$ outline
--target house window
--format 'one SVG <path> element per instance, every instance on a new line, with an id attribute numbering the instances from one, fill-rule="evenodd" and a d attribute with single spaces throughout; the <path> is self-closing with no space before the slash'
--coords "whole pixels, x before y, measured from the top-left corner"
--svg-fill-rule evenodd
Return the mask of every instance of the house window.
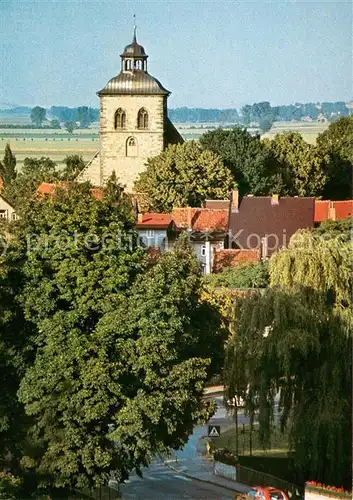
<path id="1" fill-rule="evenodd" d="M 0 210 L 0 218 L 7 219 L 7 210 Z"/>
<path id="2" fill-rule="evenodd" d="M 147 230 L 146 233 L 147 238 L 154 238 L 155 234 L 154 230 Z"/>
<path id="3" fill-rule="evenodd" d="M 126 156 L 133 157 L 134 157 L 138 156 L 138 151 L 137 140 L 133 137 L 131 137 L 127 139 L 126 144 Z"/>
<path id="4" fill-rule="evenodd" d="M 201 256 L 206 256 L 206 246 L 204 245 L 202 246 L 201 247 Z"/>
<path id="5" fill-rule="evenodd" d="M 148 129 L 148 115 L 147 111 L 143 108 L 141 108 L 138 113 L 137 125 L 138 129 Z"/>
<path id="6" fill-rule="evenodd" d="M 114 123 L 115 129 L 124 129 L 126 125 L 126 113 L 120 107 L 115 113 L 115 119 Z"/>

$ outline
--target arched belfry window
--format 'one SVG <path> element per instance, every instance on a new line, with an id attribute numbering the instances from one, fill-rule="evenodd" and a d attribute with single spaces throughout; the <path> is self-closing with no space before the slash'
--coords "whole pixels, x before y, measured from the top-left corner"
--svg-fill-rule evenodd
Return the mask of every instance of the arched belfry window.
<path id="1" fill-rule="evenodd" d="M 125 128 L 126 124 L 126 115 L 125 111 L 120 108 L 115 112 L 115 116 L 114 123 L 115 129 L 121 129 Z"/>
<path id="2" fill-rule="evenodd" d="M 137 123 L 138 129 L 148 129 L 148 113 L 145 108 L 141 108 L 138 113 L 138 118 Z"/>
<path id="3" fill-rule="evenodd" d="M 129 137 L 126 142 L 126 156 L 131 157 L 139 156 L 138 155 L 138 147 L 136 138 L 132 137 Z"/>

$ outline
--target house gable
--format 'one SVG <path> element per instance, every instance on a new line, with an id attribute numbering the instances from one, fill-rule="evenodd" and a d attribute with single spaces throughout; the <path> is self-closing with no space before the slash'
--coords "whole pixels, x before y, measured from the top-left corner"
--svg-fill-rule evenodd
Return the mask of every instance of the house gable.
<path id="1" fill-rule="evenodd" d="M 11 220 L 15 220 L 16 218 L 16 214 L 15 209 L 1 194 L 0 196 L 0 219 Z"/>

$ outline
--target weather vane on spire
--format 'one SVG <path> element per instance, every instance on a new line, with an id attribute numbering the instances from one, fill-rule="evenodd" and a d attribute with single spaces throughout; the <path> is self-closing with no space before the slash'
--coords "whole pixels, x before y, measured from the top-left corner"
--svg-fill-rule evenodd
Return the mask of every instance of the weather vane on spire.
<path id="1" fill-rule="evenodd" d="M 134 13 L 133 18 L 134 22 L 133 31 L 134 29 L 133 33 L 134 33 L 133 37 L 133 41 L 136 42 L 136 28 L 137 30 L 136 21 L 136 16 Z"/>

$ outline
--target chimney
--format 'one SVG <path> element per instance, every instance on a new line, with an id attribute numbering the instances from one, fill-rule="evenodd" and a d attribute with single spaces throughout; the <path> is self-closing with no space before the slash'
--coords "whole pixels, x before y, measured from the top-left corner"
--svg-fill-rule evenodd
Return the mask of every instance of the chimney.
<path id="1" fill-rule="evenodd" d="M 187 209 L 187 227 L 188 229 L 192 229 L 192 207 L 188 206 Z"/>
<path id="2" fill-rule="evenodd" d="M 335 207 L 334 202 L 330 201 L 329 203 L 328 210 L 328 219 L 331 220 L 335 221 L 336 219 L 336 211 Z"/>
<path id="3" fill-rule="evenodd" d="M 262 239 L 261 244 L 262 242 L 261 249 L 262 260 L 267 260 L 268 258 L 268 242 L 267 235 L 265 235 Z"/>
<path id="4" fill-rule="evenodd" d="M 277 194 L 273 194 L 271 200 L 271 205 L 274 206 L 279 205 L 279 195 Z"/>
<path id="5" fill-rule="evenodd" d="M 232 192 L 231 209 L 232 211 L 237 212 L 239 211 L 239 192 L 238 188 L 234 188 Z"/>
<path id="6" fill-rule="evenodd" d="M 139 212 L 137 216 L 137 221 L 138 223 L 142 223 L 143 221 L 143 213 L 141 213 Z"/>

